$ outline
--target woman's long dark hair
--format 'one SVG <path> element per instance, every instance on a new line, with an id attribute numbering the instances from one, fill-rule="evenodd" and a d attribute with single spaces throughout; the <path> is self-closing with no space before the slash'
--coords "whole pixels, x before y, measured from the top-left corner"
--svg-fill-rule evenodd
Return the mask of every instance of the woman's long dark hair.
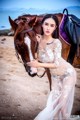
<path id="1" fill-rule="evenodd" d="M 46 19 L 51 18 L 55 21 L 57 28 L 53 31 L 52 36 L 54 38 L 59 38 L 59 24 L 58 19 L 55 15 L 49 14 L 47 14 L 47 16 L 46 14 L 42 20 L 41 24 L 43 24 Z M 41 35 L 43 35 L 44 34 L 43 29 L 42 27 L 42 31 Z"/>

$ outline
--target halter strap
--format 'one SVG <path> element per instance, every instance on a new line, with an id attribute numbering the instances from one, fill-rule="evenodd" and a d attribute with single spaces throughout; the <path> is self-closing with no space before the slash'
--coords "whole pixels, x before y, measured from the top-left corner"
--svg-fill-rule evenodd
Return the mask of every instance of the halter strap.
<path id="1" fill-rule="evenodd" d="M 24 33 L 29 32 L 33 30 L 33 26 L 32 28 L 25 30 L 24 30 L 20 33 Z"/>
<path id="2" fill-rule="evenodd" d="M 24 33 L 32 31 L 34 26 L 35 26 L 35 25 L 37 21 L 37 16 L 36 19 L 33 25 L 30 29 L 24 30 L 20 33 Z"/>

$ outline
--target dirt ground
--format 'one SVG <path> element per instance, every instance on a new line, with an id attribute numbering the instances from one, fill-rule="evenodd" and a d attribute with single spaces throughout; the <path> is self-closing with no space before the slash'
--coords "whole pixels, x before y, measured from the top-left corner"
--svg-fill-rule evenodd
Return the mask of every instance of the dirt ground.
<path id="1" fill-rule="evenodd" d="M 33 78 L 29 76 L 26 72 L 24 67 L 22 63 L 19 63 L 19 62 L 15 54 L 14 43 L 13 37 L 3 36 L 1 36 L 0 39 L 0 120 L 33 120 L 34 117 L 45 107 L 48 96 L 50 91 L 49 92 L 49 87 L 48 80 L 46 76 L 46 75 L 42 78 L 35 77 Z M 77 83 L 76 84 L 75 97 L 73 109 L 72 114 L 77 115 L 77 114 L 80 115 L 80 69 L 76 69 L 78 77 Z M 77 120 L 76 118 L 75 120 Z"/>

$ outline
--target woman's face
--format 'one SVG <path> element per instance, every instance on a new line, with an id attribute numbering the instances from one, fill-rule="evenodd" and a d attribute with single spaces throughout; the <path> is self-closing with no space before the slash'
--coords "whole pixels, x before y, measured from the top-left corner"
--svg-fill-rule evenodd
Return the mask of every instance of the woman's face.
<path id="1" fill-rule="evenodd" d="M 54 20 L 51 18 L 49 18 L 45 20 L 42 25 L 43 30 L 44 34 L 44 35 L 48 35 L 48 36 L 52 35 L 52 34 L 56 28 L 56 24 Z"/>

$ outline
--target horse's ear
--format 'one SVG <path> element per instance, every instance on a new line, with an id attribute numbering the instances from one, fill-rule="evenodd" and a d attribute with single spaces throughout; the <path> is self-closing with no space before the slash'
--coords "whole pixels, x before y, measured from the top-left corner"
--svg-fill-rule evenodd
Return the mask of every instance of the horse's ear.
<path id="1" fill-rule="evenodd" d="M 10 16 L 9 17 L 9 21 L 11 26 L 14 31 L 17 29 L 18 25 L 12 20 Z"/>
<path id="2" fill-rule="evenodd" d="M 29 24 L 32 28 L 36 23 L 37 21 L 37 17 L 34 17 L 30 22 L 29 20 Z"/>

